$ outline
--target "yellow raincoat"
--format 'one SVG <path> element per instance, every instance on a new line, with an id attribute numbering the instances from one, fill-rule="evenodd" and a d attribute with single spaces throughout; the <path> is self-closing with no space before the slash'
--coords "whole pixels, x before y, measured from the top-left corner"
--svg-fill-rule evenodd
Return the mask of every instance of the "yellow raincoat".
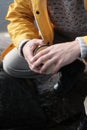
<path id="1" fill-rule="evenodd" d="M 9 9 L 7 14 L 6 19 L 10 21 L 10 24 L 8 26 L 8 30 L 12 40 L 12 44 L 2 53 L 2 58 L 11 50 L 15 47 L 19 48 L 19 43 L 24 40 L 27 39 L 39 38 L 43 38 L 44 39 L 46 43 L 52 44 L 54 38 L 54 34 L 53 29 L 54 31 L 54 25 L 52 24 L 48 14 L 47 7 L 47 0 L 14 0 L 14 3 L 9 6 Z M 87 10 L 87 0 L 84 0 L 84 6 Z M 82 37 L 86 44 L 87 42 L 87 36 L 84 36 Z M 35 23 L 36 20 L 36 25 Z"/>

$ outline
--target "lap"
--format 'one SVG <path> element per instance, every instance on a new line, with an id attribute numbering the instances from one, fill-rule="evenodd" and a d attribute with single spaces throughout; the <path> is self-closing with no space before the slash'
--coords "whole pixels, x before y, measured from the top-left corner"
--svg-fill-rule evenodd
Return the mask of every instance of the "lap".
<path id="1" fill-rule="evenodd" d="M 30 70 L 29 66 L 25 59 L 23 58 L 25 57 L 20 56 L 18 53 L 17 49 L 15 48 L 9 52 L 5 57 L 3 61 L 3 68 L 5 72 L 14 77 L 19 78 L 35 78 L 42 77 L 42 75 L 34 72 Z"/>
<path id="2" fill-rule="evenodd" d="M 30 80 L 30 86 L 28 81 L 28 85 L 25 79 L 12 78 L 12 77 L 8 75 L 2 70 L 1 72 L 0 70 L 0 129 L 7 128 L 13 128 L 18 127 L 16 128 L 23 127 L 27 127 L 31 129 L 37 128 L 41 128 L 41 130 L 44 126 L 46 121 L 45 118 L 45 116 L 42 109 L 41 109 L 37 99 L 37 96 L 34 89 L 35 86 L 34 85 Z"/>

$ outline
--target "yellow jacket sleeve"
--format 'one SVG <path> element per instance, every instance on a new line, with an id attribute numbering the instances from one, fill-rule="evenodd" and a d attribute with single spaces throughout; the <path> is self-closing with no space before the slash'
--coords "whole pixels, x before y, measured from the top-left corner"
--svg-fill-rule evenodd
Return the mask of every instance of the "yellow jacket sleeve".
<path id="1" fill-rule="evenodd" d="M 15 0 L 14 3 L 12 3 L 9 7 L 8 12 L 6 18 L 6 20 L 9 20 L 10 22 L 8 25 L 8 31 L 11 37 L 13 43 L 17 48 L 18 46 L 18 44 L 23 40 L 27 39 L 40 38 L 39 33 L 36 27 L 35 28 L 34 19 L 32 8 L 31 0 Z"/>

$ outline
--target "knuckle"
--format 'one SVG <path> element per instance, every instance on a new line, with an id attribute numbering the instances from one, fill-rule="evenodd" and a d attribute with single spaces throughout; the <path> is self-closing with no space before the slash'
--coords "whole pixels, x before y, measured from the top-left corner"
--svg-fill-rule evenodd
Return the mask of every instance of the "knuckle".
<path id="1" fill-rule="evenodd" d="M 45 62 L 44 58 L 42 56 L 39 60 L 40 64 L 41 63 Z"/>

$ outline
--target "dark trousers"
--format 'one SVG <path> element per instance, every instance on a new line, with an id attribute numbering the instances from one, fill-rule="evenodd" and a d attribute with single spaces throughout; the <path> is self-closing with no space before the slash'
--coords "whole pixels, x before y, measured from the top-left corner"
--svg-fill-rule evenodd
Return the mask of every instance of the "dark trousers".
<path id="1" fill-rule="evenodd" d="M 40 107 L 39 102 L 38 104 L 38 99 L 36 95 L 35 91 L 33 91 L 34 86 L 30 80 L 30 84 L 31 85 L 27 84 L 26 80 L 22 79 L 13 78 L 9 76 L 2 70 L 0 72 L 0 129 L 14 128 L 18 128 L 18 130 L 23 128 L 27 128 L 31 130 L 34 129 L 41 129 L 45 127 L 46 123 L 46 119 L 44 113 Z"/>

